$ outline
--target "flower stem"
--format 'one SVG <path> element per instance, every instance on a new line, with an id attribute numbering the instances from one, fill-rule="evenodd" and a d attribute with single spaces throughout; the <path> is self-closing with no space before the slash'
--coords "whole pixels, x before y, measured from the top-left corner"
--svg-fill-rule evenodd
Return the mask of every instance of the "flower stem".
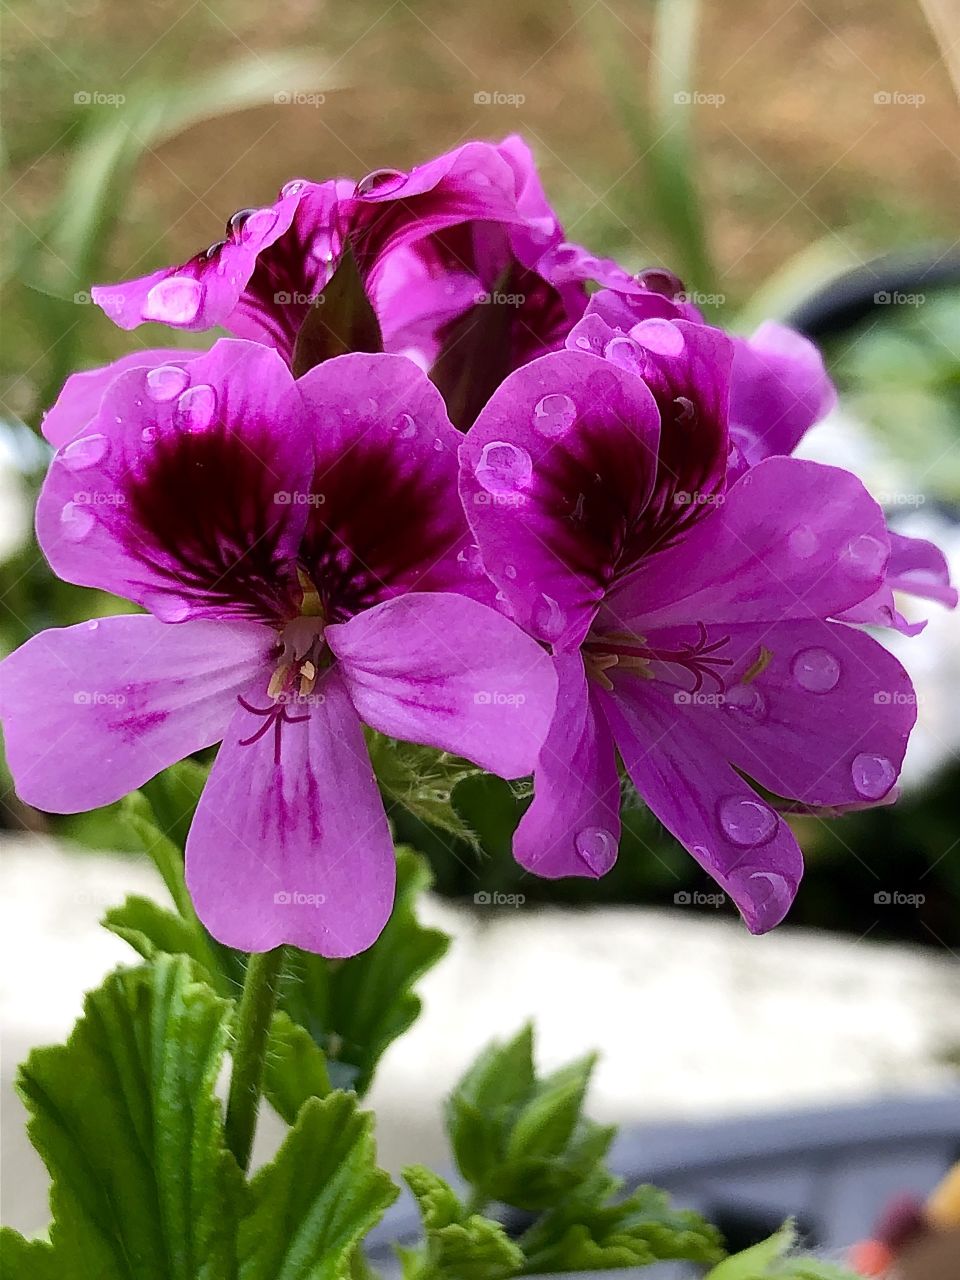
<path id="1" fill-rule="evenodd" d="M 229 1090 L 225 1126 L 226 1141 L 242 1170 L 248 1169 L 261 1094 L 270 1023 L 276 1006 L 285 948 L 281 946 L 267 952 L 249 956 L 241 999 L 237 1015 L 232 1071 Z"/>

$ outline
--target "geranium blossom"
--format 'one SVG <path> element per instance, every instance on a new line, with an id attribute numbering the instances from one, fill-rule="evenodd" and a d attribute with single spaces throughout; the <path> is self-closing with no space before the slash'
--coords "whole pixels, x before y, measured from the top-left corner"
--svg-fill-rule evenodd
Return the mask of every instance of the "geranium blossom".
<path id="1" fill-rule="evenodd" d="M 49 812 L 75 812 L 113 802 L 179 758 L 222 740 L 187 843 L 187 881 L 203 923 L 224 943 L 255 952 L 289 941 L 327 955 L 350 955 L 374 941 L 391 911 L 395 865 L 390 833 L 365 746 L 363 726 L 451 751 L 508 778 L 529 772 L 545 735 L 556 693 L 551 661 L 536 643 L 484 602 L 492 590 L 479 573 L 456 490 L 458 432 L 449 424 L 438 392 L 409 360 L 391 355 L 349 355 L 326 363 L 295 383 L 277 352 L 246 342 L 222 340 L 207 355 L 123 370 L 106 390 L 89 428 L 76 438 L 64 418 L 56 432 L 71 437 L 52 462 L 38 506 L 37 530 L 45 555 L 61 578 L 125 597 L 150 611 L 42 632 L 0 665 L 0 702 L 10 766 L 21 798 Z"/>
<path id="2" fill-rule="evenodd" d="M 752 931 L 768 930 L 787 912 L 803 870 L 800 849 L 769 793 L 804 807 L 839 809 L 879 802 L 892 795 L 915 712 L 910 682 L 899 664 L 868 635 L 835 620 L 880 589 L 891 550 L 881 511 L 853 475 L 793 458 L 767 457 L 728 483 L 730 379 L 735 347 L 720 331 L 697 322 L 653 316 L 619 337 L 605 359 L 582 349 L 547 355 L 511 375 L 482 412 L 461 447 L 461 493 L 487 569 L 517 623 L 553 647 L 559 682 L 557 713 L 536 770 L 534 798 L 515 835 L 515 855 L 524 866 L 543 876 L 603 875 L 616 860 L 620 832 L 617 751 L 644 802 L 734 900 Z"/>

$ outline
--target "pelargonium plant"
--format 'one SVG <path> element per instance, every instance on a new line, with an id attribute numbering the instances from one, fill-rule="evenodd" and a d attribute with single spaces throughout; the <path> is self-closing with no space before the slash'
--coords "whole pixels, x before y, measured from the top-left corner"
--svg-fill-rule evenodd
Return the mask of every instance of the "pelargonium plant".
<path id="1" fill-rule="evenodd" d="M 40 633 L 0 664 L 0 707 L 10 768 L 21 799 L 51 813 L 75 813 L 121 800 L 128 828 L 158 863 L 177 910 L 133 898 L 106 918 L 144 962 L 107 978 L 65 1047 L 33 1053 L 20 1076 L 34 1140 L 53 1177 L 49 1240 L 3 1236 L 11 1277 L 299 1278 L 372 1275 L 362 1242 L 397 1191 L 376 1164 L 368 1116 L 357 1109 L 382 1051 L 417 1015 L 413 983 L 444 951 L 446 939 L 418 924 L 413 903 L 427 876 L 415 853 L 395 848 L 383 797 L 395 761 L 449 780 L 487 770 L 533 794 L 514 836 L 514 856 L 531 875 L 603 877 L 618 858 L 621 795 L 630 787 L 762 934 L 785 918 L 802 879 L 802 856 L 786 815 L 892 803 L 916 707 L 907 673 L 865 626 L 915 632 L 894 601 L 895 590 L 955 605 L 942 554 L 929 543 L 896 535 L 854 475 L 791 456 L 835 398 L 818 352 L 802 336 L 771 322 L 746 339 L 708 324 L 667 269 L 630 272 L 565 240 L 525 145 L 517 139 L 470 143 L 408 172 L 381 170 L 361 180 L 288 181 L 274 204 L 234 213 L 223 238 L 185 262 L 92 294 L 120 328 L 226 329 L 213 346 L 137 348 L 106 368 L 73 374 L 42 425 L 54 455 L 36 508 L 39 545 L 61 579 L 124 599 L 139 610 Z M 791 1273 L 789 1232 L 748 1256 L 723 1260 L 717 1232 L 648 1187 L 622 1192 L 603 1162 L 612 1134 L 581 1116 L 590 1063 L 538 1078 L 526 1033 L 477 1062 L 449 1100 L 448 1131 L 467 1197 L 421 1166 L 404 1174 L 423 1217 L 423 1243 L 400 1254 L 404 1277 L 455 1280 L 645 1264 L 665 1257 L 716 1266 L 716 1280 Z M 291 1126 L 276 1158 L 246 1178 L 261 1097 Z M 525 1210 L 533 1223 L 514 1238 L 496 1220 L 499 1204 Z M 214 1090 L 226 1054 L 232 1066 L 225 1111 Z"/>

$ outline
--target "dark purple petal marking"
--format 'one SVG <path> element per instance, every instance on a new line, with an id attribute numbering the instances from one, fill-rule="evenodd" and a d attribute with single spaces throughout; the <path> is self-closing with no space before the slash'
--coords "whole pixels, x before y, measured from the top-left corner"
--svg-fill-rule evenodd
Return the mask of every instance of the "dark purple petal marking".
<path id="1" fill-rule="evenodd" d="M 244 747 L 255 744 L 272 728 L 274 732 L 274 762 L 277 767 L 281 765 L 281 732 L 284 724 L 304 723 L 310 719 L 309 712 L 295 716 L 289 714 L 286 703 L 281 698 L 264 708 L 258 708 L 252 705 L 243 697 L 238 694 L 237 699 L 242 708 L 256 717 L 264 718 L 264 723 L 249 737 L 239 740 L 238 745 Z"/>

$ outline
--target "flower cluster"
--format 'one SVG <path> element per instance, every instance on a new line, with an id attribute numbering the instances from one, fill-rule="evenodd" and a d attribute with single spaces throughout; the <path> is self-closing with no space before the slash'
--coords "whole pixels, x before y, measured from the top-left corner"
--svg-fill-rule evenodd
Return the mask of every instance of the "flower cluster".
<path id="1" fill-rule="evenodd" d="M 767 930 L 785 916 L 802 874 L 801 854 L 782 812 L 791 808 L 837 811 L 891 800 L 916 709 L 907 674 L 861 625 L 911 628 L 894 606 L 894 588 L 956 603 L 938 550 L 888 532 L 880 509 L 850 473 L 790 457 L 802 434 L 830 408 L 834 394 L 814 347 L 775 323 L 738 339 L 705 322 L 669 271 L 630 273 L 565 241 L 523 142 L 512 137 L 498 145 L 475 142 L 406 173 L 383 169 L 360 181 L 287 182 L 274 205 L 235 213 L 223 238 L 184 264 L 92 294 L 124 330 L 150 320 L 190 331 L 222 326 L 232 334 L 207 350 L 137 349 L 106 368 L 72 375 L 43 425 L 56 453 L 37 505 L 40 547 L 62 579 L 124 597 L 145 611 L 40 633 L 0 665 L 0 701 L 10 765 L 21 797 L 48 812 L 78 812 L 114 801 L 184 755 L 222 742 L 189 834 L 186 875 L 201 919 L 219 940 L 249 952 L 288 942 L 335 957 L 356 953 L 375 940 L 391 911 L 395 859 L 363 728 L 451 752 L 507 779 L 534 774 L 534 798 L 515 835 L 516 858 L 539 876 L 603 876 L 618 856 L 621 764 L 644 801 L 736 903 L 751 930 Z"/>

